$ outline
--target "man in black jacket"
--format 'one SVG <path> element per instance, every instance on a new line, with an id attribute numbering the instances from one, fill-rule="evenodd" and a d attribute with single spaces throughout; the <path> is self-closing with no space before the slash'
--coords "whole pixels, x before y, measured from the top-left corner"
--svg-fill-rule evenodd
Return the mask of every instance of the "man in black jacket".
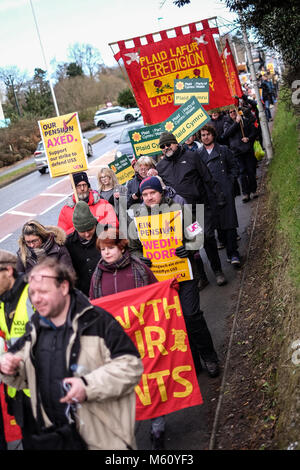
<path id="1" fill-rule="evenodd" d="M 77 278 L 76 283 L 76 287 L 80 290 L 87 296 L 89 296 L 89 292 L 90 284 L 93 273 L 100 258 L 100 253 L 96 247 L 97 234 L 103 229 L 91 212 L 87 203 L 83 201 L 79 201 L 75 207 L 73 215 L 73 224 L 76 230 L 67 236 L 66 245 L 71 257 L 73 266 L 75 270 Z"/>
<path id="2" fill-rule="evenodd" d="M 219 208 L 224 206 L 226 203 L 224 196 L 217 183 L 204 163 L 199 157 L 198 153 L 184 149 L 177 141 L 174 135 L 167 132 L 161 133 L 159 144 L 164 156 L 157 164 L 156 169 L 166 185 L 170 186 L 192 206 L 194 220 L 196 220 L 196 206 L 199 204 L 204 204 L 204 247 L 212 269 L 216 277 L 216 281 L 219 286 L 223 286 L 227 282 L 223 273 L 219 256 L 214 232 L 217 227 Z M 199 289 L 203 288 L 204 284 L 201 284 L 201 278 L 204 274 L 203 264 L 200 257 L 198 269 L 200 276 L 200 282 Z"/>
<path id="3" fill-rule="evenodd" d="M 257 161 L 255 157 L 253 145 L 257 134 L 257 132 L 252 122 L 240 115 L 234 107 L 229 109 L 229 117 L 224 125 L 224 132 L 223 137 L 228 139 L 229 147 L 237 159 L 239 167 L 241 184 L 243 196 L 242 201 L 245 203 L 250 201 L 250 193 L 254 199 L 257 197 L 256 166 Z"/>

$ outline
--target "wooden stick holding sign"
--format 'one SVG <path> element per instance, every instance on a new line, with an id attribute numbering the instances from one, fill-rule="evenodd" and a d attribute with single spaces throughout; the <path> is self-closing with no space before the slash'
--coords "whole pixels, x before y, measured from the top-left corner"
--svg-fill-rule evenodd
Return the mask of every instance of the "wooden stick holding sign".
<path id="1" fill-rule="evenodd" d="M 71 182 L 71 183 L 73 190 L 75 198 L 76 203 L 78 203 L 79 200 L 75 184 L 72 172 L 71 174 L 69 174 Z"/>
<path id="2" fill-rule="evenodd" d="M 245 137 L 243 123 L 242 116 L 241 116 L 237 107 L 236 105 L 235 107 L 237 115 L 238 116 L 240 116 L 240 120 L 239 122 L 241 130 L 242 135 L 243 139 Z"/>

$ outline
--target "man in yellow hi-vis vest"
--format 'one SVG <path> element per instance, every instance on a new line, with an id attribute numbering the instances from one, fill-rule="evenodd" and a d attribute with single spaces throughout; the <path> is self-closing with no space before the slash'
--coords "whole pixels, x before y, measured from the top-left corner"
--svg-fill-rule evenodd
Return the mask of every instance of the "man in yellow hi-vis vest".
<path id="1" fill-rule="evenodd" d="M 1 337 L 4 338 L 4 345 L 5 349 L 15 343 L 25 332 L 25 327 L 34 312 L 30 301 L 28 297 L 28 286 L 23 275 L 19 275 L 16 271 L 17 255 L 5 250 L 0 250 L 0 327 Z M 27 449 L 26 440 L 27 432 L 32 430 L 34 424 L 34 420 L 32 414 L 30 400 L 30 394 L 28 389 L 18 391 L 11 387 L 6 387 L 6 395 L 9 414 L 13 415 L 21 429 L 23 438 L 22 440 L 23 448 Z M 2 415 L 0 416 L 0 429 L 3 425 Z M 6 447 L 3 441 L 1 446 Z"/>

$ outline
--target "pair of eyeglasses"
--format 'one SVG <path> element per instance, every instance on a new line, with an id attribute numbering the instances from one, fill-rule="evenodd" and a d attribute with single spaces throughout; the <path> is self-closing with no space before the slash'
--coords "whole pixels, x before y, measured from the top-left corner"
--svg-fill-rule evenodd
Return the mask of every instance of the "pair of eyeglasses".
<path id="1" fill-rule="evenodd" d="M 78 188 L 83 189 L 87 187 L 88 186 L 85 182 L 84 184 L 79 184 L 75 187 Z"/>
<path id="2" fill-rule="evenodd" d="M 164 149 L 165 147 L 169 148 L 171 145 L 171 143 L 167 144 L 163 144 L 159 146 L 161 147 L 159 148 Z"/>
<path id="3" fill-rule="evenodd" d="M 37 281 L 35 282 L 40 282 L 45 278 L 49 278 L 58 280 L 58 277 L 56 276 L 47 275 L 37 274 L 28 274 L 30 275 L 25 277 L 27 278 L 26 281 L 28 282 Z"/>
<path id="4" fill-rule="evenodd" d="M 236 113 L 235 109 L 234 111 L 229 111 L 229 115 L 230 114 Z"/>

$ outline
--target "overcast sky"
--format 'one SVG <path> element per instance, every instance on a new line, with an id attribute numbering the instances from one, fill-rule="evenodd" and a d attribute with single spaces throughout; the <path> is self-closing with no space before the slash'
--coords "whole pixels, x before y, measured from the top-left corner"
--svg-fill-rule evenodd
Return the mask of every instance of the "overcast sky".
<path id="1" fill-rule="evenodd" d="M 171 0 L 31 0 L 34 10 L 46 58 L 49 65 L 50 73 L 54 71 L 50 64 L 54 58 L 57 62 L 68 61 L 67 50 L 69 46 L 78 43 L 90 44 L 99 50 L 106 65 L 117 65 L 108 43 L 146 34 L 215 16 L 232 22 L 234 17 L 220 0 L 191 0 L 191 4 L 180 8 L 176 7 Z M 35 24 L 30 0 L 0 0 L 0 67 L 16 65 L 21 71 L 27 71 L 31 77 L 35 67 L 46 69 Z"/>

